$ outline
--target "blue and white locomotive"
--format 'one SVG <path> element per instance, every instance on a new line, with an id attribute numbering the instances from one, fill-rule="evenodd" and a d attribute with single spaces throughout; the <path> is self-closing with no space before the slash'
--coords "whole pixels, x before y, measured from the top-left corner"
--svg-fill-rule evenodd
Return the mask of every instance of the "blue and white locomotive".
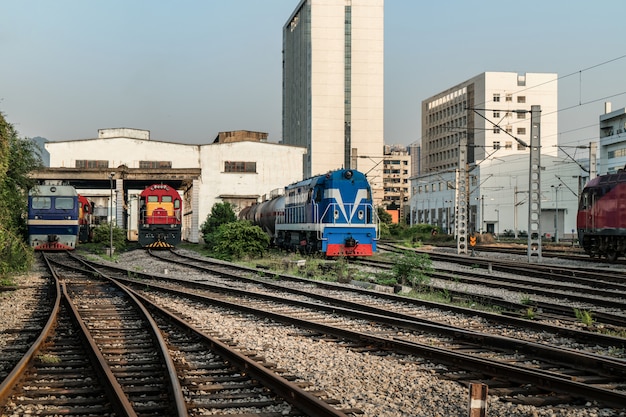
<path id="1" fill-rule="evenodd" d="M 29 192 L 28 203 L 28 225 L 29 245 L 35 250 L 47 251 L 52 250 L 73 250 L 76 246 L 79 230 L 79 214 L 78 193 L 74 187 L 65 185 L 40 185 Z"/>
<path id="2" fill-rule="evenodd" d="M 373 206 L 371 188 L 364 174 L 356 170 L 342 169 L 295 183 L 285 187 L 284 194 L 267 201 L 243 209 L 239 216 L 263 228 L 271 237 L 274 244 L 279 247 L 304 253 L 320 252 L 328 257 L 345 256 L 349 257 L 362 256 L 370 256 L 377 251 L 376 245 L 379 235 L 378 218 Z"/>

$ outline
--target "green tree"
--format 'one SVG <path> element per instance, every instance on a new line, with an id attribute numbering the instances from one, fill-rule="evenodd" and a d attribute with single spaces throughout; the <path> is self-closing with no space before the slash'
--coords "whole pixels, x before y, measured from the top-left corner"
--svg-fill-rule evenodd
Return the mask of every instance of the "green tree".
<path id="1" fill-rule="evenodd" d="M 378 206 L 377 209 L 377 213 L 379 218 L 382 224 L 383 223 L 388 224 L 388 225 L 392 223 L 392 218 L 391 214 L 387 212 L 385 208 L 382 206 Z"/>
<path id="2" fill-rule="evenodd" d="M 212 248 L 215 255 L 220 258 L 229 260 L 246 256 L 262 255 L 267 248 L 270 242 L 270 238 L 260 227 L 252 225 L 248 220 L 241 220 L 222 224 L 214 234 L 214 244 Z"/>
<path id="3" fill-rule="evenodd" d="M 206 221 L 202 224 L 200 230 L 206 245 L 211 248 L 216 244 L 216 234 L 220 226 L 237 221 L 237 219 L 233 209 L 230 203 L 224 202 L 222 203 L 215 203 L 212 208 L 211 212 L 207 217 Z"/>
<path id="4" fill-rule="evenodd" d="M 32 140 L 19 138 L 17 132 L 11 124 L 6 121 L 4 115 L 0 112 L 0 274 L 5 275 L 12 272 L 27 270 L 32 262 L 32 252 L 25 241 L 27 234 L 26 216 L 28 191 L 35 186 L 36 182 L 29 177 L 29 173 L 41 167 L 42 163 L 38 153 L 38 148 Z"/>

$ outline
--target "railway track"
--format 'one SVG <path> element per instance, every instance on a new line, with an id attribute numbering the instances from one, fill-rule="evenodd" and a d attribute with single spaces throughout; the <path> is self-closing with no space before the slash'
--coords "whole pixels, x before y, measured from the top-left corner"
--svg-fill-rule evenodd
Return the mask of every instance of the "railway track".
<path id="1" fill-rule="evenodd" d="M 3 383 L 2 398 L 7 398 L 5 409 L 9 414 L 18 410 L 50 410 L 51 414 L 120 415 L 155 416 L 176 416 L 201 415 L 209 408 L 213 415 L 230 414 L 239 410 L 269 415 L 312 416 L 345 416 L 345 414 L 228 346 L 196 329 L 113 280 L 101 277 L 83 264 L 66 257 L 50 266 L 65 289 L 64 297 L 80 324 L 68 330 L 64 327 L 72 321 L 60 314 L 66 310 L 55 308 L 51 315 L 49 327 L 60 331 L 43 335 L 47 351 L 41 351 L 42 344 L 33 345 L 32 352 L 11 378 Z M 50 368 L 57 369 L 57 374 L 69 373 L 62 381 L 73 378 L 77 385 L 70 387 L 34 382 L 39 372 L 47 374 Z M 87 341 L 97 359 L 78 356 L 76 342 L 81 339 Z M 90 387 L 91 381 L 102 381 L 107 374 L 116 397 L 111 398 L 112 387 Z M 37 358 L 55 357 L 54 366 L 40 365 Z M 103 374 L 96 377 L 88 367 L 95 363 L 101 366 Z M 82 410 L 66 397 L 81 398 Z M 118 400 L 125 406 L 111 408 Z M 38 386 L 27 385 L 22 391 L 19 387 L 25 383 Z"/>
<path id="2" fill-rule="evenodd" d="M 86 326 L 77 314 L 76 309 L 64 288 L 62 293 L 58 278 L 55 274 L 55 291 L 51 294 L 54 301 L 52 308 L 47 309 L 47 320 L 40 333 L 0 385 L 0 403 L 3 415 L 25 415 L 38 413 L 55 414 L 74 414 L 78 415 L 94 413 L 103 415 L 112 414 L 123 416 L 136 416 L 128 401 L 104 364 L 104 358 L 86 336 Z"/>
<path id="3" fill-rule="evenodd" d="M 546 396 L 548 391 L 566 393 L 578 398 L 591 399 L 615 406 L 626 401 L 623 391 L 626 372 L 626 364 L 623 360 L 536 344 L 438 324 L 428 323 L 407 315 L 389 314 L 387 309 L 369 307 L 367 311 L 363 311 L 363 302 L 352 302 L 350 308 L 346 307 L 347 303 L 323 298 L 326 308 L 321 305 L 319 296 L 315 296 L 316 302 L 288 300 L 285 296 L 278 294 L 274 297 L 239 289 L 232 285 L 209 284 L 210 278 L 203 279 L 196 277 L 192 284 L 188 280 L 176 280 L 176 285 L 183 287 L 176 290 L 170 288 L 173 281 L 169 278 L 137 275 L 128 282 L 145 287 L 146 279 L 150 280 L 150 291 L 176 291 L 178 297 L 192 298 L 206 306 L 218 304 L 225 308 L 259 316 L 267 317 L 279 322 L 294 324 L 315 334 L 326 334 L 341 340 L 348 340 L 360 349 L 371 350 L 371 346 L 381 351 L 415 355 L 444 363 L 466 374 L 469 379 L 478 377 L 494 378 L 501 382 L 508 381 L 508 386 L 503 391 Z M 355 328 L 329 324 L 327 318 L 331 312 L 352 318 Z M 397 328 L 418 332 L 413 340 L 388 336 Z M 442 338 L 436 344 L 431 338 L 428 343 L 419 340 L 425 332 L 429 339 L 435 334 Z M 369 323 L 377 323 L 375 331 L 364 331 L 362 321 Z M 285 313 L 285 304 L 297 306 L 295 311 Z M 220 263 L 220 276 L 225 274 L 225 263 Z M 302 291 L 298 296 L 304 297 L 310 291 Z M 121 276 L 127 275 L 127 271 L 117 271 Z M 229 265 L 232 280 L 233 267 Z M 535 387 L 535 391 L 529 390 L 529 386 Z"/>
<path id="4" fill-rule="evenodd" d="M 623 271 L 601 270 L 594 268 L 580 268 L 554 265 L 521 264 L 510 260 L 487 259 L 416 250 L 420 253 L 427 253 L 431 260 L 443 262 L 430 276 L 448 282 L 471 284 L 514 291 L 529 297 L 524 306 L 505 303 L 498 299 L 484 296 L 486 302 L 512 309 L 522 307 L 521 311 L 530 307 L 534 308 L 538 318 L 542 315 L 568 321 L 573 318 L 573 307 L 553 303 L 541 302 L 529 298 L 534 295 L 567 300 L 571 303 L 578 303 L 577 308 L 591 313 L 598 324 L 611 326 L 626 327 L 626 317 L 622 314 L 611 314 L 612 310 L 623 311 L 626 305 L 623 301 L 626 296 L 626 281 Z M 361 264 L 386 269 L 391 268 L 392 262 L 368 259 L 356 261 Z M 445 262 L 468 267 L 465 271 L 457 269 L 446 269 Z M 472 297 L 469 293 L 455 293 L 459 297 Z M 408 249 L 395 247 L 387 247 L 398 252 Z M 490 274 L 480 274 L 477 272 L 488 270 Z"/>

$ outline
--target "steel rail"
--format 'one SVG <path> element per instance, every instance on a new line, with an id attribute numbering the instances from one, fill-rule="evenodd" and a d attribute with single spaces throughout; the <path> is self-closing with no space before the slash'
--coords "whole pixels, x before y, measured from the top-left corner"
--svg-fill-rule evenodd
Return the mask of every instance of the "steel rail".
<path id="1" fill-rule="evenodd" d="M 59 281 L 54 273 L 53 274 L 55 293 L 55 301 L 50 315 L 40 334 L 28 350 L 0 385 L 0 403 L 4 403 L 10 395 L 17 382 L 24 374 L 29 364 L 43 343 L 50 334 L 57 319 L 61 300 L 61 294 Z M 47 259 L 44 258 L 50 269 Z"/>
<path id="2" fill-rule="evenodd" d="M 207 341 L 218 354 L 257 379 L 264 385 L 302 411 L 312 416 L 327 417 L 348 417 L 344 413 L 309 393 L 246 356 L 232 349 L 222 342 L 215 338 L 210 336 L 154 303 L 146 297 L 128 288 L 142 303 L 149 306 L 176 323 L 179 326 L 192 332 L 203 340 Z"/>
<path id="3" fill-rule="evenodd" d="M 290 317 L 264 310 L 257 309 L 226 301 L 207 298 L 205 302 L 219 305 L 223 307 L 252 314 L 259 315 L 281 322 L 288 323 L 319 332 L 364 343 L 372 343 L 382 349 L 391 349 L 396 352 L 426 357 L 450 364 L 462 369 L 474 371 L 498 377 L 504 377 L 508 380 L 524 384 L 531 384 L 544 390 L 561 392 L 582 398 L 591 398 L 613 407 L 622 407 L 626 402 L 626 392 L 613 391 L 575 381 L 551 372 L 543 372 L 517 367 L 493 360 L 481 358 L 448 350 L 399 339 L 391 339 L 367 334 L 347 329 L 343 329 L 298 318 Z M 189 298 L 202 299 L 200 295 L 186 294 Z M 618 363 L 612 363 L 617 367 Z"/>
<path id="4" fill-rule="evenodd" d="M 103 278 L 107 280 L 124 292 L 133 302 L 138 309 L 141 315 L 149 324 L 150 334 L 159 347 L 158 351 L 165 364 L 169 382 L 169 396 L 172 400 L 174 410 L 179 417 L 188 417 L 188 411 L 187 406 L 173 360 L 169 354 L 167 345 L 160 331 L 158 326 L 146 308 L 137 298 L 133 292 L 119 281 L 105 275 L 100 272 L 95 268 L 79 258 L 72 256 L 72 258 L 77 260 L 94 272 Z"/>

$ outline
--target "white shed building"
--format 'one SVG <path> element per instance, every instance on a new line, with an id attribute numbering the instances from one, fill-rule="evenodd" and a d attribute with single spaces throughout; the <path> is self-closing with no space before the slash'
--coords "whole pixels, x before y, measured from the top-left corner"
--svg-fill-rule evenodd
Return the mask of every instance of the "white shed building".
<path id="1" fill-rule="evenodd" d="M 158 168 L 163 170 L 193 168 L 200 169 L 201 173 L 198 179 L 193 180 L 191 197 L 193 202 L 194 220 L 183 223 L 183 237 L 192 242 L 198 242 L 198 227 L 207 217 L 215 203 L 226 202 L 233 204 L 236 212 L 247 205 L 259 200 L 272 191 L 302 179 L 302 165 L 305 148 L 261 141 L 254 139 L 196 145 L 151 140 L 149 131 L 125 128 L 98 130 L 98 138 L 63 141 L 47 142 L 44 147 L 50 155 L 50 168 L 84 168 L 115 169 L 121 166 L 130 169 L 141 169 Z M 122 207 L 132 205 L 133 194 L 138 194 L 141 190 L 129 191 L 127 201 L 114 198 L 116 223 L 121 226 Z M 115 178 L 114 188 L 119 192 L 122 188 L 120 179 Z M 108 198 L 108 192 L 94 190 L 93 194 Z"/>

